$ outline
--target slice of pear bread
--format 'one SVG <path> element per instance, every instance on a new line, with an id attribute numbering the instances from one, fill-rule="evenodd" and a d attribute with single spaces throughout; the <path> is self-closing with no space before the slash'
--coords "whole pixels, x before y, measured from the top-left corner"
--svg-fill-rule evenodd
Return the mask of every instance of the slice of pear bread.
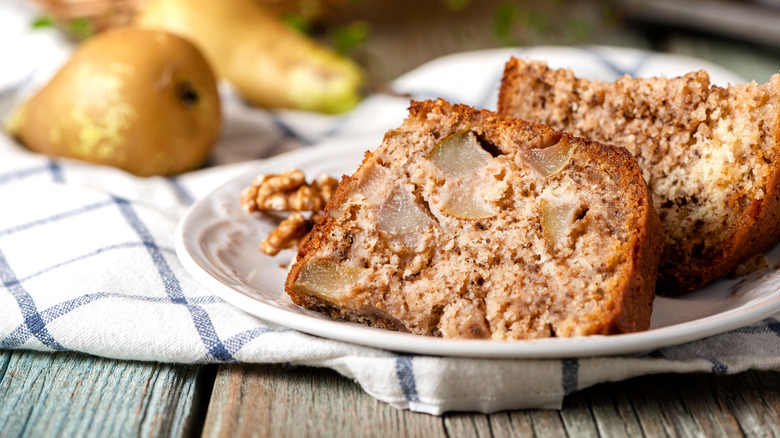
<path id="1" fill-rule="evenodd" d="M 400 331 L 451 338 L 490 338 L 496 340 L 625 333 L 649 328 L 658 263 L 663 241 L 662 229 L 638 167 L 628 151 L 560 133 L 547 127 L 440 100 L 412 103 L 409 116 L 399 128 L 388 132 L 379 148 L 366 155 L 360 168 L 350 177 L 344 177 L 324 213 L 301 248 L 286 280 L 286 291 L 296 304 L 339 318 Z"/>
<path id="2" fill-rule="evenodd" d="M 744 260 L 774 245 L 780 235 L 779 171 L 780 167 L 780 75 L 774 75 L 767 84 L 750 83 L 720 87 L 712 85 L 705 70 L 674 78 L 632 78 L 626 75 L 613 82 L 592 81 L 576 77 L 569 69 L 551 69 L 543 62 L 513 58 L 507 62 L 499 93 L 498 110 L 500 114 L 534 121 L 593 140 L 626 147 L 636 158 L 646 180 L 665 231 L 665 249 L 662 257 L 657 293 L 671 295 L 685 293 L 697 289 L 730 272 Z"/>

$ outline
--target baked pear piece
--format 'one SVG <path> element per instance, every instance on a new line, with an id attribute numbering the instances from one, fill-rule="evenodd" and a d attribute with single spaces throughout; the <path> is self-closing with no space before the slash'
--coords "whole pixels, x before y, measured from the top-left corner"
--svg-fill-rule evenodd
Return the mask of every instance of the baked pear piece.
<path id="1" fill-rule="evenodd" d="M 527 119 L 594 140 L 626 147 L 636 158 L 650 189 L 655 207 L 662 221 L 666 238 L 657 290 L 659 294 L 674 295 L 693 291 L 731 272 L 742 262 L 774 245 L 780 236 L 780 75 L 775 75 L 764 85 L 753 83 L 733 85 L 724 88 L 712 85 L 705 70 L 674 78 L 632 78 L 626 75 L 613 82 L 591 81 L 576 77 L 569 69 L 551 69 L 543 62 L 511 58 L 506 65 L 499 94 L 498 111 L 503 115 Z"/>
<path id="2" fill-rule="evenodd" d="M 663 243 L 662 230 L 638 166 L 627 150 L 577 138 L 547 127 L 440 100 L 411 103 L 410 114 L 400 127 L 387 133 L 380 147 L 366 155 L 361 167 L 350 177 L 344 177 L 318 223 L 300 249 L 286 281 L 286 291 L 296 304 L 331 316 L 383 328 L 433 336 L 509 340 L 633 332 L 649 328 L 658 263 Z"/>

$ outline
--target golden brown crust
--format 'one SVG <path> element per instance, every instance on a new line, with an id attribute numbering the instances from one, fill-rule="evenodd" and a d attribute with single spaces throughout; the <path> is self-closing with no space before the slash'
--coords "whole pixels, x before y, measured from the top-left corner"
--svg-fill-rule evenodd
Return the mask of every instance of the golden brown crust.
<path id="1" fill-rule="evenodd" d="M 510 339 L 626 333 L 649 328 L 658 263 L 664 235 L 640 171 L 630 153 L 624 149 L 574 137 L 541 125 L 438 100 L 412 103 L 408 120 L 398 129 L 388 132 L 381 147 L 366 156 L 355 174 L 343 178 L 319 222 L 301 248 L 284 287 L 295 304 L 335 317 L 383 328 L 444 337 Z M 371 231 L 376 223 L 361 222 L 360 216 L 374 217 L 392 195 L 382 195 L 379 201 L 364 200 L 365 186 L 379 169 L 395 169 L 387 181 L 394 185 L 425 172 L 428 153 L 424 142 L 436 142 L 464 129 L 474 132 L 498 160 L 491 174 L 501 175 L 515 188 L 504 193 L 505 210 L 495 217 L 478 220 L 455 220 L 438 211 L 436 197 L 443 186 L 436 172 L 419 180 L 414 192 L 434 222 L 415 234 L 417 248 L 412 251 L 384 231 Z M 571 246 L 551 247 L 540 240 L 538 210 L 529 204 L 522 204 L 523 212 L 513 210 L 509 199 L 537 199 L 546 188 L 558 187 L 562 194 L 567 186 L 574 187 L 581 196 L 595 196 L 585 201 L 590 210 L 581 214 Z M 303 269 L 323 258 L 368 271 L 366 283 L 354 286 L 340 298 L 328 301 L 300 286 Z M 521 151 L 544 148 L 566 141 L 577 146 L 563 171 L 546 179 L 525 166 L 516 176 L 512 166 L 522 166 Z M 511 191 L 529 188 L 540 194 L 522 195 Z M 539 256 L 547 260 L 543 265 L 526 265 Z M 605 259 L 587 259 L 590 250 L 603 255 Z M 418 257 L 427 260 L 416 272 L 413 267 Z M 544 272 L 551 267 L 556 273 L 554 279 Z M 567 287 L 545 286 L 549 280 Z M 554 265 L 572 265 L 572 271 Z M 447 234 L 452 227 L 461 227 L 451 235 Z M 537 249 L 529 250 L 532 240 Z M 421 143 L 406 143 L 410 138 Z M 516 179 L 529 180 L 522 185 Z"/>
<path id="2" fill-rule="evenodd" d="M 332 303 L 318 297 L 298 292 L 291 289 L 288 293 L 294 303 L 307 309 L 316 311 L 324 314 L 336 319 L 343 319 L 347 321 L 353 322 L 384 329 L 403 332 L 408 332 L 408 329 L 399 321 L 379 312 L 358 312 L 342 309 L 336 306 Z"/>
<path id="3" fill-rule="evenodd" d="M 716 252 L 709 255 L 706 261 L 702 261 L 701 269 L 692 269 L 688 266 L 668 266 L 659 273 L 658 290 L 672 295 L 690 292 L 730 273 L 747 259 L 765 251 L 778 243 L 780 236 L 780 177 L 780 167 L 774 169 L 767 185 L 767 194 L 759 201 L 753 200 L 743 211 L 733 213 L 739 216 L 739 220 L 728 238 Z"/>
<path id="4" fill-rule="evenodd" d="M 360 173 L 364 164 L 370 160 L 371 152 L 366 152 L 363 163 L 359 169 L 353 177 L 344 175 L 330 201 L 326 206 L 322 215 L 299 249 L 295 262 L 291 268 L 285 283 L 285 290 L 295 304 L 327 315 L 333 318 L 340 318 L 351 322 L 360 323 L 380 328 L 397 331 L 408 331 L 404 325 L 397 320 L 379 312 L 355 312 L 340 308 L 330 302 L 318 297 L 298 291 L 293 287 L 301 269 L 317 248 L 324 244 L 331 229 L 338 226 L 337 221 L 328 212 L 345 201 L 345 197 L 354 187 L 357 182 L 356 176 Z"/>
<path id="5" fill-rule="evenodd" d="M 577 78 L 567 69 L 550 69 L 545 63 L 514 58 L 507 62 L 499 93 L 498 112 L 504 115 L 530 119 L 586 137 L 627 147 L 638 160 L 667 233 L 657 289 L 661 294 L 678 294 L 695 290 L 730 272 L 743 260 L 774 245 L 780 236 L 779 172 L 780 168 L 780 76 L 776 75 L 766 85 L 746 84 L 722 88 L 710 85 L 707 73 L 699 70 L 678 78 L 622 78 L 610 83 Z"/>
<path id="6" fill-rule="evenodd" d="M 663 229 L 659 218 L 649 201 L 650 197 L 645 184 L 636 184 L 636 181 L 644 181 L 632 155 L 624 148 L 619 148 L 585 140 L 581 138 L 573 137 L 582 147 L 588 145 L 587 154 L 595 163 L 604 163 L 607 172 L 620 181 L 618 185 L 625 187 L 629 190 L 623 198 L 629 205 L 626 210 L 636 213 L 635 223 L 643 224 L 631 238 L 628 246 L 632 248 L 630 268 L 621 278 L 623 293 L 614 301 L 614 305 L 601 315 L 600 328 L 593 333 L 608 335 L 648 330 L 652 313 L 659 258 L 663 248 Z"/>

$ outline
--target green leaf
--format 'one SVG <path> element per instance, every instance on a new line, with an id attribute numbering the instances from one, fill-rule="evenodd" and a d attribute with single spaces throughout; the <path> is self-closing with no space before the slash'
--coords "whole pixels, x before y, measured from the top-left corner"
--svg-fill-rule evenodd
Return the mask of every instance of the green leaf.
<path id="1" fill-rule="evenodd" d="M 594 28 L 592 24 L 585 20 L 581 19 L 573 19 L 567 23 L 566 32 L 569 39 L 575 42 L 579 42 L 584 41 L 591 37 L 594 33 Z"/>
<path id="2" fill-rule="evenodd" d="M 87 39 L 95 34 L 95 30 L 92 21 L 88 18 L 81 17 L 83 18 L 76 18 L 68 21 L 67 28 L 68 32 L 72 35 L 79 41 L 83 41 Z"/>
<path id="3" fill-rule="evenodd" d="M 509 46 L 516 45 L 517 41 L 513 35 L 512 28 L 518 22 L 521 17 L 521 10 L 516 4 L 509 2 L 504 2 L 497 5 L 495 12 L 493 28 L 493 33 L 495 37 L 502 45 Z"/>
<path id="4" fill-rule="evenodd" d="M 291 28 L 303 34 L 308 34 L 311 32 L 312 28 L 311 22 L 300 15 L 296 14 L 289 13 L 281 15 L 282 20 Z"/>
<path id="5" fill-rule="evenodd" d="M 447 9 L 453 12 L 458 12 L 464 10 L 469 4 L 470 0 L 442 0 L 444 4 Z"/>
<path id="6" fill-rule="evenodd" d="M 40 16 L 35 18 L 31 24 L 32 29 L 47 28 L 51 28 L 55 27 L 55 22 L 51 17 L 47 16 Z"/>
<path id="7" fill-rule="evenodd" d="M 542 34 L 552 29 L 552 22 L 550 16 L 546 13 L 542 11 L 536 10 L 529 10 L 527 17 L 527 24 L 529 28 L 540 34 Z"/>
<path id="8" fill-rule="evenodd" d="M 370 32 L 370 25 L 365 21 L 359 20 L 353 22 L 346 26 L 334 29 L 331 35 L 331 43 L 334 49 L 340 53 L 345 53 L 356 48 L 366 40 Z"/>

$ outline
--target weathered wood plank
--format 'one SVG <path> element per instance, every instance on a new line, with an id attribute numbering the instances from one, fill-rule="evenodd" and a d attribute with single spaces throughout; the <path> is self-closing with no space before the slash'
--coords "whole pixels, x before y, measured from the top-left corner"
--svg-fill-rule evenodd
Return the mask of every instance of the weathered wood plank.
<path id="1" fill-rule="evenodd" d="M 690 385 L 686 384 L 682 389 L 679 385 L 674 385 L 670 382 L 676 381 L 681 377 L 689 377 L 687 376 L 674 376 L 656 386 L 652 387 L 642 385 L 643 393 L 647 394 L 651 393 L 659 400 L 656 408 L 663 417 L 669 428 L 667 433 L 673 436 L 692 437 L 700 434 L 692 435 L 695 431 L 701 431 L 701 425 L 697 422 L 697 417 L 704 413 L 698 410 L 695 415 L 686 404 L 684 398 L 685 394 L 689 394 L 690 389 Z"/>
<path id="2" fill-rule="evenodd" d="M 555 410 L 531 410 L 524 413 L 530 418 L 534 432 L 534 436 L 549 437 L 556 437 L 566 438 L 567 434 L 562 420 L 559 411 Z"/>
<path id="3" fill-rule="evenodd" d="M 637 419 L 627 419 L 620 416 L 610 397 L 610 390 L 597 390 L 591 391 L 589 397 L 575 396 L 567 399 L 566 408 L 560 411 L 562 421 L 570 437 L 617 436 L 640 436 Z M 634 423 L 638 426 L 633 429 L 634 434 L 629 433 Z"/>
<path id="4" fill-rule="evenodd" d="M 232 364 L 219 367 L 203 432 L 204 437 L 290 437 L 301 436 L 422 437 L 445 436 L 441 418 L 423 414 L 399 411 L 366 395 L 356 383 L 328 369 L 274 365 L 258 365 Z"/>
<path id="5" fill-rule="evenodd" d="M 202 423 L 200 396 L 208 397 L 210 385 L 205 367 L 112 360 L 73 353 L 43 353 L 27 351 L 3 351 L 0 361 L 0 387 L 0 422 L 3 437 L 40 436 L 74 436 L 87 437 L 118 436 L 185 436 L 199 431 Z M 199 388 L 204 387 L 205 394 L 199 394 Z"/>
<path id="6" fill-rule="evenodd" d="M 780 372 L 767 372 L 763 373 L 745 373 L 746 378 L 751 379 L 755 379 L 755 386 L 768 389 L 757 393 L 761 399 L 761 405 L 764 410 L 763 416 L 767 423 L 773 425 L 773 430 L 776 436 L 780 436 L 779 428 L 780 430 Z"/>
<path id="7" fill-rule="evenodd" d="M 643 377 L 623 382 L 598 385 L 579 392 L 567 399 L 561 412 L 562 418 L 587 409 L 593 414 L 593 422 L 598 428 L 598 436 L 652 436 L 689 437 L 780 436 L 777 431 L 780 418 L 780 373 L 752 371 L 730 376 L 723 376 L 704 374 L 681 375 L 671 374 Z M 583 418 L 581 422 L 565 422 L 568 435 L 576 436 L 576 431 L 588 426 L 588 420 Z"/>
<path id="8" fill-rule="evenodd" d="M 780 437 L 780 373 L 741 373 L 736 380 L 722 376 L 716 376 L 712 379 L 715 383 L 715 392 L 735 418 L 742 433 L 747 436 L 774 437 Z M 757 388 L 753 391 L 744 391 L 745 387 Z"/>
<path id="9" fill-rule="evenodd" d="M 447 435 L 451 437 L 468 437 L 489 438 L 493 436 L 489 416 L 483 414 L 461 413 L 452 413 L 444 416 L 444 423 L 447 431 Z"/>
<path id="10" fill-rule="evenodd" d="M 625 382 L 626 387 L 619 389 L 626 392 L 628 405 L 633 409 L 639 421 L 642 431 L 642 435 L 652 437 L 674 436 L 674 427 L 665 414 L 664 405 L 668 396 L 664 390 L 662 385 L 647 387 L 643 379 L 642 383 L 633 381 Z M 658 376 L 653 376 L 656 381 Z"/>
<path id="11" fill-rule="evenodd" d="M 686 384 L 682 389 L 676 388 L 679 392 L 687 409 L 694 413 L 699 426 L 709 436 L 737 436 L 741 433 L 737 423 L 733 416 L 712 390 L 718 385 L 717 379 L 710 375 L 695 375 L 675 376 L 676 379 L 685 379 Z M 739 375 L 728 380 L 741 380 L 743 376 Z"/>
<path id="12" fill-rule="evenodd" d="M 623 382 L 602 384 L 581 391 L 565 399 L 563 410 L 523 410 L 490 414 L 448 413 L 439 418 L 392 408 L 364 394 L 357 384 L 329 370 L 278 365 L 222 365 L 217 376 L 204 430 L 205 437 L 250 436 L 414 436 L 503 437 L 517 436 L 572 437 L 624 437 L 653 436 L 686 437 L 777 436 L 780 408 L 780 372 L 751 372 L 730 376 L 716 376 L 703 374 L 647 376 Z"/>
<path id="13" fill-rule="evenodd" d="M 509 438 L 519 436 L 533 436 L 534 432 L 533 427 L 525 411 L 515 411 L 511 412 L 501 412 L 490 415 L 490 423 L 491 431 L 495 438 Z"/>

